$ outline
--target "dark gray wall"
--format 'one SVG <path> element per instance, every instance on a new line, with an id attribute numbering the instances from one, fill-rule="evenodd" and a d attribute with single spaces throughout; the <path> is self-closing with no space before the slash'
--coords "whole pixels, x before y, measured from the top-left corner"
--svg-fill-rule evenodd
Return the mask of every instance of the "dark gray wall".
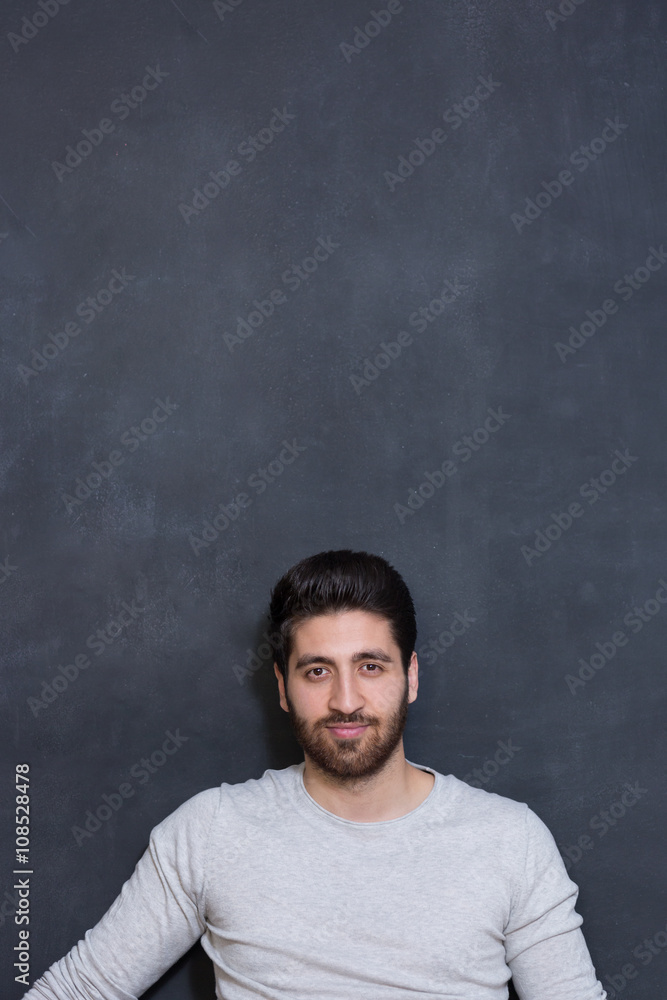
<path id="1" fill-rule="evenodd" d="M 111 904 L 144 848 L 151 828 L 186 798 L 221 781 L 238 782 L 303 759 L 279 702 L 262 631 L 270 586 L 297 559 L 325 548 L 360 548 L 383 554 L 405 575 L 418 608 L 421 687 L 406 730 L 406 756 L 527 803 L 549 824 L 578 884 L 586 938 L 608 994 L 654 1000 L 667 974 L 664 841 L 665 464 L 665 4 L 654 2 L 513 3 L 405 0 L 382 28 L 363 28 L 387 3 L 163 2 L 67 3 L 11 0 L 3 5 L 0 263 L 3 278 L 2 569 L 4 727 L 3 914 L 12 910 L 13 763 L 31 764 L 31 980 L 69 949 Z M 164 1000 L 213 996 L 212 973 L 198 945 L 149 995 Z M 125 782 L 135 793 L 88 838 L 73 833 Z M 139 762 L 161 748 L 168 730 L 185 741 L 152 775 Z M 4 914 L 0 938 L 7 968 L 18 928 Z M 507 764 L 493 761 L 501 741 L 515 748 Z"/>

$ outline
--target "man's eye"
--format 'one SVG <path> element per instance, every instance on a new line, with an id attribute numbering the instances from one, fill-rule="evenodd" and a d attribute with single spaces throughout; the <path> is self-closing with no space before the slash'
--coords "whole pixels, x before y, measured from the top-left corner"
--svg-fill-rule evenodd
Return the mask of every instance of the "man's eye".
<path id="1" fill-rule="evenodd" d="M 373 663 L 366 663 L 361 665 L 365 668 L 370 668 L 370 673 L 380 673 L 383 669 L 381 665 Z M 314 676 L 316 679 L 322 676 L 322 674 L 315 674 L 315 671 L 323 671 L 327 668 L 321 667 L 313 667 L 307 671 L 306 676 Z"/>

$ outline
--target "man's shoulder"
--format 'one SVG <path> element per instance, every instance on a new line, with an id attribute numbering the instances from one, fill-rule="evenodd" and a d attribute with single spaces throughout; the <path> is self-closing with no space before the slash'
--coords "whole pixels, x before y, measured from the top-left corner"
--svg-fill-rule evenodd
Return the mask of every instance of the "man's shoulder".
<path id="1" fill-rule="evenodd" d="M 480 811 L 487 811 L 492 814 L 499 815 L 501 814 L 519 819 L 525 817 L 525 811 L 529 808 L 525 802 L 473 785 L 450 774 L 446 776 L 451 785 L 453 794 L 461 801 Z"/>
<path id="2" fill-rule="evenodd" d="M 452 774 L 436 771 L 439 792 L 434 803 L 435 812 L 450 826 L 467 826 L 479 830 L 493 827 L 516 833 L 523 832 L 532 815 L 531 809 L 525 802 L 478 787 L 474 786 Z"/>
<path id="3" fill-rule="evenodd" d="M 199 828 L 213 821 L 218 814 L 232 811 L 239 812 L 249 811 L 254 815 L 259 811 L 270 811 L 286 788 L 294 781 L 299 765 L 291 765 L 281 769 L 266 769 L 259 778 L 251 778 L 235 783 L 223 782 L 219 785 L 202 790 L 186 800 L 164 819 L 161 824 L 189 826 L 193 824 Z"/>
<path id="4" fill-rule="evenodd" d="M 468 827 L 473 836 L 498 841 L 529 844 L 532 851 L 549 852 L 553 850 L 553 836 L 550 829 L 534 809 L 527 802 L 471 785 L 451 774 L 441 774 L 442 795 L 435 809 L 449 825 Z"/>

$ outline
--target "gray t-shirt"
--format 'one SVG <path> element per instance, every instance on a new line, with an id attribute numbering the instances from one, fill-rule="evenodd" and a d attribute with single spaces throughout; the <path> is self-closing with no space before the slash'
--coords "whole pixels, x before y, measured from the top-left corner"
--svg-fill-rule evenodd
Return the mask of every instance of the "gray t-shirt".
<path id="1" fill-rule="evenodd" d="M 598 981 L 580 927 L 582 919 L 574 908 L 579 889 L 569 878 L 550 831 L 528 806 L 416 764 L 436 777 L 432 790 L 420 805 L 400 818 L 368 823 L 346 820 L 321 807 L 305 789 L 302 764 L 266 770 L 261 778 L 206 790 L 189 799 L 152 831 L 149 846 L 115 902 L 94 928 L 25 994 L 25 1000 L 135 1000 L 198 940 L 214 963 L 217 997 L 229 1000 L 506 1000 L 510 976 L 521 1000 L 605 1000 L 606 994 Z"/>

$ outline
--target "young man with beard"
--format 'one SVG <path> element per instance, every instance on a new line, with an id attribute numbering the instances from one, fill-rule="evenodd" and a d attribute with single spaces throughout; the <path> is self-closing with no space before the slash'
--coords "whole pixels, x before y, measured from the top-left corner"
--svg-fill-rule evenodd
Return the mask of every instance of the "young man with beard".
<path id="1" fill-rule="evenodd" d="M 191 798 L 153 830 L 148 848 L 113 906 L 93 929 L 28 991 L 24 1000 L 134 1000 L 199 939 L 214 965 L 219 1000 L 427 1000 L 505 1000 L 510 977 L 521 1000 L 605 1000 L 605 991 L 597 980 L 574 907 L 579 889 L 568 877 L 550 831 L 525 804 L 482 790 L 404 758 L 403 737 L 408 705 L 417 698 L 416 624 L 412 599 L 401 576 L 380 557 L 343 550 L 322 553 L 299 562 L 275 585 L 270 606 L 280 702 L 304 751 L 304 762 L 244 782 L 206 790 Z"/>

